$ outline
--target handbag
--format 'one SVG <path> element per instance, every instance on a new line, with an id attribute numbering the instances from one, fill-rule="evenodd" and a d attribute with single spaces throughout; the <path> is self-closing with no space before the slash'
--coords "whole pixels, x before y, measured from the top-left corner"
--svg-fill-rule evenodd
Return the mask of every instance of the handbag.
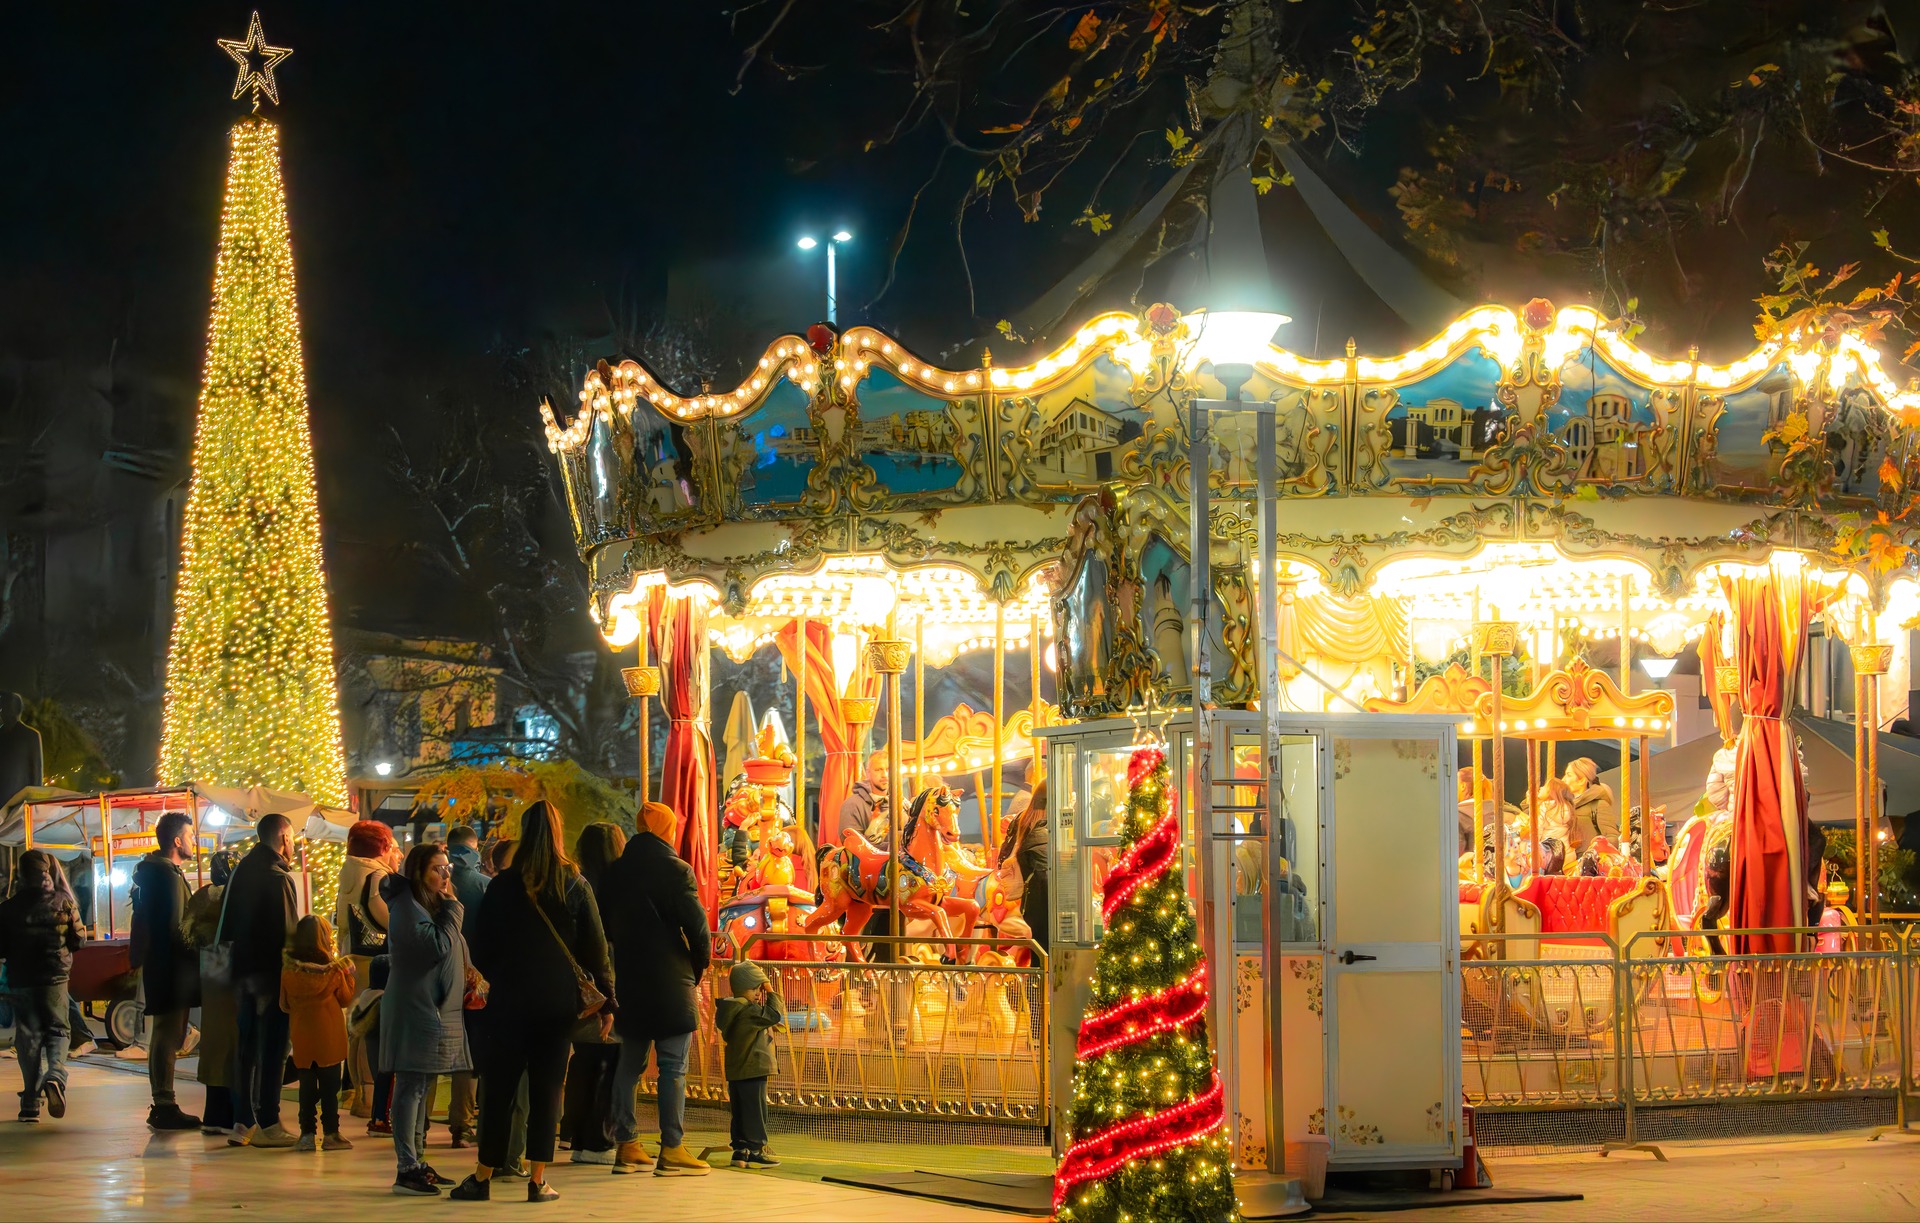
<path id="1" fill-rule="evenodd" d="M 230 903 L 233 885 L 230 877 L 222 896 L 220 917 L 217 922 L 212 945 L 199 949 L 199 964 L 203 982 L 225 987 L 232 984 L 232 942 L 223 940 L 225 918 Z"/>
<path id="2" fill-rule="evenodd" d="M 387 940 L 387 932 L 376 920 L 372 919 L 366 907 L 370 902 L 370 890 L 376 876 L 370 874 L 364 879 L 360 900 L 348 902 L 348 909 L 351 927 L 349 931 L 349 954 L 367 957 L 383 954 Z"/>
<path id="3" fill-rule="evenodd" d="M 607 998 L 598 988 L 591 976 L 583 970 L 536 898 L 529 895 L 530 903 L 559 945 L 574 976 L 576 988 L 577 1016 L 583 1019 L 597 1014 L 606 1006 Z"/>

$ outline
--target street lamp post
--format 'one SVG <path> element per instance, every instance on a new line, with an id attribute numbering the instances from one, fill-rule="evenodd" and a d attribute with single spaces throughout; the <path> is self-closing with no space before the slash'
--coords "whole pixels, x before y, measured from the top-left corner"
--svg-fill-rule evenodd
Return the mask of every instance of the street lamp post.
<path id="1" fill-rule="evenodd" d="M 827 299 L 827 320 L 830 325 L 837 326 L 836 247 L 852 240 L 852 235 L 844 230 L 838 230 L 826 241 Z M 797 245 L 801 250 L 811 250 L 822 244 L 811 235 L 799 238 Z"/>

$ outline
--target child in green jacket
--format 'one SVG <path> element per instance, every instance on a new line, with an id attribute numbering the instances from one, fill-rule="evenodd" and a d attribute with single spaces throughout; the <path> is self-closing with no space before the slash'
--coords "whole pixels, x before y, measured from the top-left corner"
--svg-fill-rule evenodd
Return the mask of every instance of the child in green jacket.
<path id="1" fill-rule="evenodd" d="M 766 1084 L 776 1065 L 771 1030 L 784 1030 L 784 1014 L 764 971 L 750 960 L 734 964 L 729 976 L 730 996 L 716 1002 L 715 1023 L 725 1042 L 725 1075 L 728 1081 L 731 1115 L 732 1167 L 746 1169 L 779 1166 L 767 1144 Z"/>

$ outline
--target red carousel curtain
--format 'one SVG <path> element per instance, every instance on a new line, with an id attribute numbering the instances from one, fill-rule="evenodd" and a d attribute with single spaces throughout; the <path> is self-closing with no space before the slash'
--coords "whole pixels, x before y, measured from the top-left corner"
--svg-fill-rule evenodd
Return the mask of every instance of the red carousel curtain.
<path id="1" fill-rule="evenodd" d="M 675 851 L 693 870 L 701 902 L 714 923 L 718 913 L 718 882 L 714 863 L 716 810 L 713 749 L 708 731 L 708 655 L 706 606 L 699 599 L 671 597 L 662 593 L 655 595 L 651 617 L 655 654 L 663 675 L 662 702 L 670 722 L 660 770 L 659 800 L 677 814 Z"/>
<path id="2" fill-rule="evenodd" d="M 806 691 L 808 707 L 819 730 L 824 754 L 818 773 L 818 800 L 815 839 L 822 845 L 839 845 L 839 810 L 859 774 L 859 744 L 851 726 L 844 718 L 832 662 L 832 633 L 825 621 L 806 622 Z M 800 673 L 799 621 L 795 619 L 782 628 L 774 638 L 790 672 Z M 849 696 L 876 696 L 880 681 L 862 665 L 849 686 Z M 806 729 L 802 724 L 796 733 L 804 737 Z"/>

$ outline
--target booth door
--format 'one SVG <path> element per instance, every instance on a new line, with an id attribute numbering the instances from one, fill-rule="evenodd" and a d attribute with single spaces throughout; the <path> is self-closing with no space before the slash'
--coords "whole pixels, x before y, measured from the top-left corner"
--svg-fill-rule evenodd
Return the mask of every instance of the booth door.
<path id="1" fill-rule="evenodd" d="M 1456 874 L 1453 729 L 1426 718 L 1329 719 L 1324 757 L 1323 860 L 1327 921 L 1324 933 L 1326 1046 L 1324 1124 L 1332 1165 L 1345 1168 L 1458 1166 L 1461 1104 L 1456 904 L 1446 887 Z"/>

